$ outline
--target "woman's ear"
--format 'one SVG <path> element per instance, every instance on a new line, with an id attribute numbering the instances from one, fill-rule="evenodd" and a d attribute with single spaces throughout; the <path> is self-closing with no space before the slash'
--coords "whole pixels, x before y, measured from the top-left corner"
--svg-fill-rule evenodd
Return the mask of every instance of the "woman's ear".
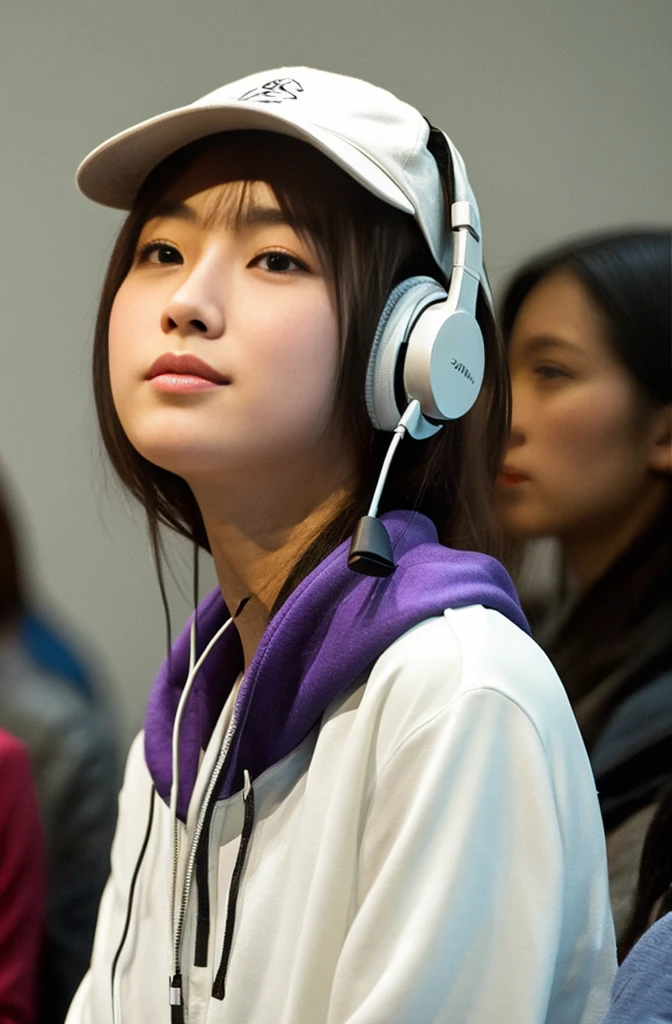
<path id="1" fill-rule="evenodd" d="M 654 413 L 652 434 L 653 440 L 649 461 L 649 467 L 658 472 L 672 474 L 672 403 L 668 403 Z"/>

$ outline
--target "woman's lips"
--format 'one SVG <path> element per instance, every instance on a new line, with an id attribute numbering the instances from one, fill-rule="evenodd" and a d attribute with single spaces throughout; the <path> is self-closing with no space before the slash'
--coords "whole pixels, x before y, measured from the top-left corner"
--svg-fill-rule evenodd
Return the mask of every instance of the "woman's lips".
<path id="1" fill-rule="evenodd" d="M 498 484 L 505 486 L 515 487 L 529 481 L 530 477 L 513 467 L 505 466 L 498 475 L 497 480 Z"/>
<path id="2" fill-rule="evenodd" d="M 155 360 L 147 374 L 147 378 L 157 390 L 172 393 L 192 393 L 210 390 L 231 383 L 229 379 L 198 357 L 190 353 L 166 353 Z"/>
<path id="3" fill-rule="evenodd" d="M 151 383 L 153 387 L 160 391 L 172 393 L 192 393 L 217 389 L 220 385 L 215 384 L 201 377 L 188 376 L 188 375 L 161 374 L 151 378 Z"/>

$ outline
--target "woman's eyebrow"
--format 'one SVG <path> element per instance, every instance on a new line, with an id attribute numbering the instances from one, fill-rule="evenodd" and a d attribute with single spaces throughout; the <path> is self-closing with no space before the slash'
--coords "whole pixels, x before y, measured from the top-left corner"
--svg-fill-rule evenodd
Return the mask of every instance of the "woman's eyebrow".
<path id="1" fill-rule="evenodd" d="M 243 229 L 249 227 L 253 227 L 267 225 L 287 225 L 288 223 L 286 216 L 279 207 L 273 206 L 266 206 L 259 204 L 250 204 L 242 211 L 238 220 L 238 226 Z"/>
<path id="2" fill-rule="evenodd" d="M 284 213 L 279 207 L 254 203 L 246 204 L 234 217 L 235 225 L 238 230 L 244 230 L 266 225 L 287 225 L 288 221 Z M 150 213 L 149 220 L 160 219 L 176 219 L 207 226 L 214 218 L 208 214 L 204 219 L 195 208 L 182 201 L 167 200 L 159 203 Z"/>
<path id="3" fill-rule="evenodd" d="M 536 354 L 540 351 L 549 348 L 555 348 L 564 349 L 578 353 L 582 350 L 576 344 L 568 339 L 558 336 L 550 334 L 542 334 L 526 339 L 522 347 L 527 356 Z"/>
<path id="4" fill-rule="evenodd" d="M 187 204 L 181 201 L 175 201 L 167 200 L 158 203 L 150 212 L 147 220 L 162 219 L 174 219 L 183 220 L 191 222 L 198 222 L 200 218 L 194 209 Z"/>

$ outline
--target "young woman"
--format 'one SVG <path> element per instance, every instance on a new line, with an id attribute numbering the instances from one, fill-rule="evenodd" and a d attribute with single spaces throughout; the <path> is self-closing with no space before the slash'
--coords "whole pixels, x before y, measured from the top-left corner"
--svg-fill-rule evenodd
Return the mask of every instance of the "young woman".
<path id="1" fill-rule="evenodd" d="M 101 908 L 91 970 L 71 1008 L 70 1024 L 165 1020 L 170 1001 L 173 1021 L 284 1024 L 513 1020 L 519 1023 L 599 1020 L 611 982 L 614 954 L 601 826 L 588 762 L 560 682 L 528 634 L 508 577 L 492 557 L 488 506 L 506 426 L 507 377 L 490 314 L 477 208 L 458 152 L 416 110 L 368 83 L 304 67 L 256 74 L 119 135 L 87 157 L 78 175 L 82 191 L 98 201 L 130 209 L 104 285 L 94 355 L 96 397 L 104 440 L 119 476 L 144 505 L 155 547 L 163 523 L 212 553 L 220 587 L 203 601 L 161 669 L 150 700 L 145 731 L 130 753 L 109 883 Z"/>
<path id="2" fill-rule="evenodd" d="M 672 231 L 630 232 L 578 241 L 532 261 L 513 278 L 503 302 L 503 325 L 507 342 L 513 394 L 511 435 L 498 490 L 499 513 L 508 533 L 520 539 L 551 535 L 559 541 L 570 593 L 538 634 L 567 689 L 594 767 L 606 831 L 613 904 L 618 930 L 624 925 L 632 900 L 643 838 L 663 782 L 672 778 L 672 354 L 671 323 Z"/>

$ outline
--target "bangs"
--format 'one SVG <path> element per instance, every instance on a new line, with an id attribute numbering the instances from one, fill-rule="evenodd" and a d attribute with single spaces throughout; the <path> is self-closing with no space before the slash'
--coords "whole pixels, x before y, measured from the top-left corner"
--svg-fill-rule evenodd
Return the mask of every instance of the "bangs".
<path id="1" fill-rule="evenodd" d="M 229 183 L 234 187 L 213 192 L 205 207 L 206 226 L 242 228 L 259 200 L 259 183 L 268 186 L 276 201 L 283 220 L 304 241 L 314 248 L 327 278 L 333 285 L 340 239 L 351 231 L 386 222 L 392 217 L 408 218 L 369 193 L 330 160 L 309 144 L 277 133 L 250 130 L 219 133 L 189 144 L 167 158 L 148 176 L 138 195 L 134 209 L 143 224 L 158 214 L 168 198 L 182 185 L 188 188 L 190 173 L 197 162 L 207 158 L 213 185 Z"/>
<path id="2" fill-rule="evenodd" d="M 210 223 L 241 228 L 259 200 L 259 184 L 267 185 L 275 199 L 283 221 L 313 250 L 335 301 L 345 373 L 353 331 L 358 335 L 355 345 L 362 390 L 368 354 L 381 308 L 391 288 L 408 275 L 427 274 L 446 284 L 445 277 L 433 259 L 414 218 L 374 196 L 312 145 L 279 133 L 247 130 L 218 133 L 193 142 L 165 159 L 145 180 L 129 218 L 139 234 L 142 226 L 164 204 L 189 189 L 189 175 L 199 161 L 199 189 L 230 183 L 236 187 L 214 190 L 206 215 Z M 337 403 L 347 402 L 347 390 L 339 384 Z M 204 186 L 203 160 L 207 167 Z"/>

